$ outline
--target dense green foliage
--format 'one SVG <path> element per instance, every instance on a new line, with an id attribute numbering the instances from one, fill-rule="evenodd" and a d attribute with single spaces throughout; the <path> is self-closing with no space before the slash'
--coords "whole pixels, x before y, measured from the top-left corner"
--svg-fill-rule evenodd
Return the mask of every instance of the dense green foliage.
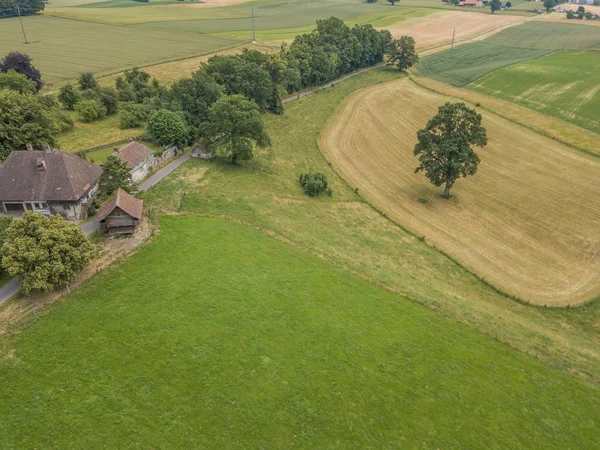
<path id="1" fill-rule="evenodd" d="M 530 22 L 523 25 L 509 28 L 483 41 L 460 46 L 452 51 L 448 50 L 427 56 L 421 59 L 417 67 L 424 75 L 458 86 L 466 85 L 499 68 L 520 62 L 537 58 L 561 49 L 589 49 L 600 48 L 600 27 L 582 27 L 578 25 L 548 23 L 536 23 Z"/>
<path id="2" fill-rule="evenodd" d="M 62 86 L 59 92 L 58 97 L 59 101 L 64 105 L 64 107 L 70 110 L 74 110 L 75 104 L 79 102 L 81 98 L 81 96 L 78 90 L 71 84 L 69 83 L 63 86 Z"/>
<path id="3" fill-rule="evenodd" d="M 120 160 L 116 155 L 112 154 L 106 158 L 106 159 L 102 165 L 103 169 L 99 182 L 99 191 L 96 200 L 96 206 L 113 195 L 120 188 L 132 194 L 135 190 L 132 180 L 130 170 L 126 162 Z"/>
<path id="4" fill-rule="evenodd" d="M 7 73 L 12 70 L 27 77 L 30 81 L 34 82 L 38 91 L 43 87 L 42 77 L 40 71 L 32 64 L 30 56 L 19 52 L 10 52 L 0 60 L 0 73 Z"/>
<path id="5" fill-rule="evenodd" d="M 11 69 L 5 73 L 0 73 L 0 90 L 4 89 L 8 89 L 16 91 L 20 93 L 32 93 L 32 94 L 37 92 L 36 85 L 33 81 L 29 80 L 26 76 L 17 72 L 13 69 Z"/>
<path id="6" fill-rule="evenodd" d="M 317 172 L 313 173 L 305 173 L 300 175 L 299 180 L 301 186 L 304 193 L 310 196 L 317 196 L 323 194 L 332 195 L 332 191 L 329 187 L 327 177 L 321 172 Z"/>
<path id="7" fill-rule="evenodd" d="M 35 14 L 44 10 L 45 8 L 45 0 L 18 0 L 19 10 L 17 8 L 16 0 L 0 0 L 0 18 L 14 17 L 18 16 L 19 11 L 21 16 L 25 16 Z"/>
<path id="8" fill-rule="evenodd" d="M 2 285 L 1 282 L 2 279 L 5 278 L 4 274 L 6 273 L 1 264 L 3 255 L 3 246 L 5 239 L 6 231 L 13 221 L 13 217 L 5 215 L 0 215 L 0 286 Z"/>
<path id="9" fill-rule="evenodd" d="M 142 126 L 148 119 L 150 111 L 147 105 L 130 102 L 121 102 L 118 107 L 119 109 L 120 129 L 127 129 L 136 128 Z"/>
<path id="10" fill-rule="evenodd" d="M 82 91 L 95 89 L 99 86 L 98 85 L 97 81 L 96 81 L 93 73 L 89 72 L 83 72 L 79 77 L 78 81 L 79 87 Z"/>
<path id="11" fill-rule="evenodd" d="M 234 95 L 230 96 L 224 96 L 214 103 L 209 112 L 209 121 L 205 126 L 203 131 L 205 136 L 212 142 L 211 147 L 229 159 L 233 164 L 252 159 L 254 145 L 263 148 L 270 144 L 270 139 L 264 130 L 264 124 L 256 103 L 246 100 L 242 95 Z"/>
<path id="12" fill-rule="evenodd" d="M 423 171 L 428 179 L 436 186 L 445 185 L 443 196 L 449 199 L 449 191 L 458 178 L 472 175 L 476 173 L 480 159 L 471 146 L 484 147 L 487 143 L 487 134 L 485 129 L 482 125 L 482 116 L 462 103 L 452 103 L 448 102 L 439 108 L 438 112 L 427 124 L 425 128 L 417 132 L 417 143 L 414 150 L 414 155 L 418 157 L 420 163 L 415 172 Z"/>
<path id="13" fill-rule="evenodd" d="M 492 14 L 501 9 L 502 3 L 500 0 L 491 0 L 490 3 L 491 12 Z"/>
<path id="14" fill-rule="evenodd" d="M 150 117 L 148 121 L 147 130 L 148 134 L 154 142 L 164 146 L 173 144 L 177 146 L 180 146 L 186 143 L 188 139 L 188 131 L 186 123 L 181 114 L 164 109 L 160 109 L 154 113 Z"/>
<path id="15" fill-rule="evenodd" d="M 89 262 L 93 253 L 93 247 L 81 229 L 77 224 L 69 223 L 59 215 L 48 216 L 28 211 L 22 214 L 22 218 L 14 220 L 6 231 L 2 251 L 2 266 L 12 276 L 21 276 L 21 288 L 25 294 L 35 290 L 44 291 L 50 291 L 73 281 L 75 277 Z"/>
<path id="16" fill-rule="evenodd" d="M 413 66 L 419 59 L 415 45 L 415 40 L 409 36 L 402 36 L 401 38 L 392 40 L 389 44 L 386 52 L 389 57 L 389 62 L 396 65 L 401 72 Z"/>
<path id="17" fill-rule="evenodd" d="M 56 136 L 60 133 L 72 127 L 73 123 L 69 117 L 62 113 L 55 98 L 51 96 L 40 96 L 29 94 L 20 94 L 14 90 L 0 90 L 0 161 L 4 160 L 9 153 L 14 150 L 24 150 L 29 142 L 35 148 L 43 149 L 45 144 L 54 145 Z"/>
<path id="18" fill-rule="evenodd" d="M 102 104 L 95 100 L 82 100 L 75 104 L 75 109 L 79 115 L 79 119 L 83 122 L 92 122 L 99 119 L 105 117 L 107 113 L 106 108 Z"/>
<path id="19" fill-rule="evenodd" d="M 7 448 L 232 448 L 325 448 L 478 448 L 543 449 L 595 448 L 599 445 L 597 408 L 600 391 L 566 374 L 559 373 L 497 341 L 379 287 L 306 252 L 271 238 L 256 229 L 228 221 L 187 216 L 160 218 L 161 234 L 131 258 L 98 274 L 7 343 L 6 352 L 15 355 L 0 362 L 0 433 Z M 197 276 L 200 268 L 210 268 L 210 276 Z"/>

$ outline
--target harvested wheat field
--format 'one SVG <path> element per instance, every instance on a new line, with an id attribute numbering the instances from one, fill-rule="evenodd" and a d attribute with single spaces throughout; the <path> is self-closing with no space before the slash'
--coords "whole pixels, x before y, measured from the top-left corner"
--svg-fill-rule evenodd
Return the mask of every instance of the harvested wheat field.
<path id="1" fill-rule="evenodd" d="M 451 43 L 454 28 L 456 30 L 455 42 L 467 40 L 483 34 L 487 37 L 495 30 L 500 31 L 509 26 L 523 22 L 523 17 L 519 16 L 481 14 L 466 12 L 438 12 L 421 17 L 411 18 L 383 28 L 390 31 L 395 38 L 405 35 L 410 35 L 415 39 L 417 48 L 421 50 Z"/>
<path id="2" fill-rule="evenodd" d="M 184 4 L 171 4 L 167 6 L 172 7 L 181 7 L 196 8 L 200 8 L 221 7 L 232 6 L 244 3 L 251 1 L 252 0 L 205 0 L 201 1 Z"/>
<path id="3" fill-rule="evenodd" d="M 442 189 L 431 185 L 422 173 L 414 174 L 417 161 L 413 154 L 417 131 L 436 113 L 438 106 L 451 99 L 419 88 L 407 78 L 362 90 L 349 97 L 329 123 L 320 138 L 322 151 L 346 180 L 374 205 L 400 224 L 445 252 L 498 288 L 525 301 L 540 305 L 559 306 L 580 304 L 599 296 L 600 288 L 600 159 L 584 154 L 492 114 L 484 113 L 484 125 L 488 131 L 489 142 L 486 148 L 477 150 L 482 160 L 478 172 L 474 177 L 458 180 L 451 192 L 453 196 L 449 201 L 441 198 Z"/>

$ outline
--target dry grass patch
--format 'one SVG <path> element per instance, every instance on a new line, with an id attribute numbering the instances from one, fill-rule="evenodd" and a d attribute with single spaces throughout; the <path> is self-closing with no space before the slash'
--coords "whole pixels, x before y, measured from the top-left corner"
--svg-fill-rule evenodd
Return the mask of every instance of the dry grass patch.
<path id="1" fill-rule="evenodd" d="M 489 145 L 479 152 L 483 159 L 476 177 L 459 181 L 452 191 L 454 196 L 449 202 L 440 198 L 441 190 L 431 185 L 422 174 L 413 173 L 417 163 L 412 153 L 417 132 L 448 98 L 423 90 L 406 79 L 358 91 L 347 99 L 336 116 L 329 123 L 320 140 L 323 151 L 350 184 L 357 187 L 370 202 L 408 229 L 449 254 L 499 288 L 532 303 L 558 306 L 583 303 L 600 294 L 600 186 L 597 182 L 600 171 L 600 161 L 521 127 L 493 114 L 484 114 L 484 122 L 489 134 Z"/>
<path id="2" fill-rule="evenodd" d="M 252 0 L 204 0 L 193 3 L 183 4 L 175 4 L 167 5 L 170 7 L 176 7 L 199 8 L 204 8 L 233 6 L 251 1 Z"/>
<path id="3" fill-rule="evenodd" d="M 450 12 L 446 11 L 430 14 L 423 17 L 411 18 L 383 28 L 388 29 L 395 38 L 404 35 L 410 35 L 415 39 L 418 49 L 421 50 L 451 43 L 454 28 L 456 30 L 455 42 L 471 39 L 482 34 L 487 38 L 490 32 L 500 31 L 508 27 L 523 22 L 523 17 L 503 15 L 476 14 L 468 12 Z"/>

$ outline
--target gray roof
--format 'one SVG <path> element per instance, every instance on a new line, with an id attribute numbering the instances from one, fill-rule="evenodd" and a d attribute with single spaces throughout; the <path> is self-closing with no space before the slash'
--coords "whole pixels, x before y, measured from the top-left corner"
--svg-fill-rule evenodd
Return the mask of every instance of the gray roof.
<path id="1" fill-rule="evenodd" d="M 77 201 L 97 182 L 102 171 L 100 167 L 86 161 L 72 154 L 57 151 L 47 154 L 43 151 L 12 151 L 0 168 L 0 201 Z"/>

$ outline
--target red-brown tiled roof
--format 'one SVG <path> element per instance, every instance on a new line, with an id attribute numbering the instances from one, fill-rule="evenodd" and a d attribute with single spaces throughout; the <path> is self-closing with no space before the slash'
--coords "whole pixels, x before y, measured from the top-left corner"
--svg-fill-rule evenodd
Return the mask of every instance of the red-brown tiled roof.
<path id="1" fill-rule="evenodd" d="M 136 141 L 133 141 L 128 144 L 117 151 L 117 155 L 121 161 L 126 162 L 131 169 L 137 166 L 147 158 L 153 155 L 153 152 L 149 148 L 142 144 Z"/>
<path id="2" fill-rule="evenodd" d="M 117 207 L 136 219 L 141 219 L 143 211 L 143 200 L 134 197 L 119 187 L 116 194 L 102 205 L 99 210 L 97 216 L 97 220 L 100 221 L 104 219 Z"/>
<path id="3" fill-rule="evenodd" d="M 78 201 L 98 180 L 103 169 L 74 155 L 54 150 L 49 155 L 42 151 L 12 151 L 0 168 L 0 201 Z"/>

